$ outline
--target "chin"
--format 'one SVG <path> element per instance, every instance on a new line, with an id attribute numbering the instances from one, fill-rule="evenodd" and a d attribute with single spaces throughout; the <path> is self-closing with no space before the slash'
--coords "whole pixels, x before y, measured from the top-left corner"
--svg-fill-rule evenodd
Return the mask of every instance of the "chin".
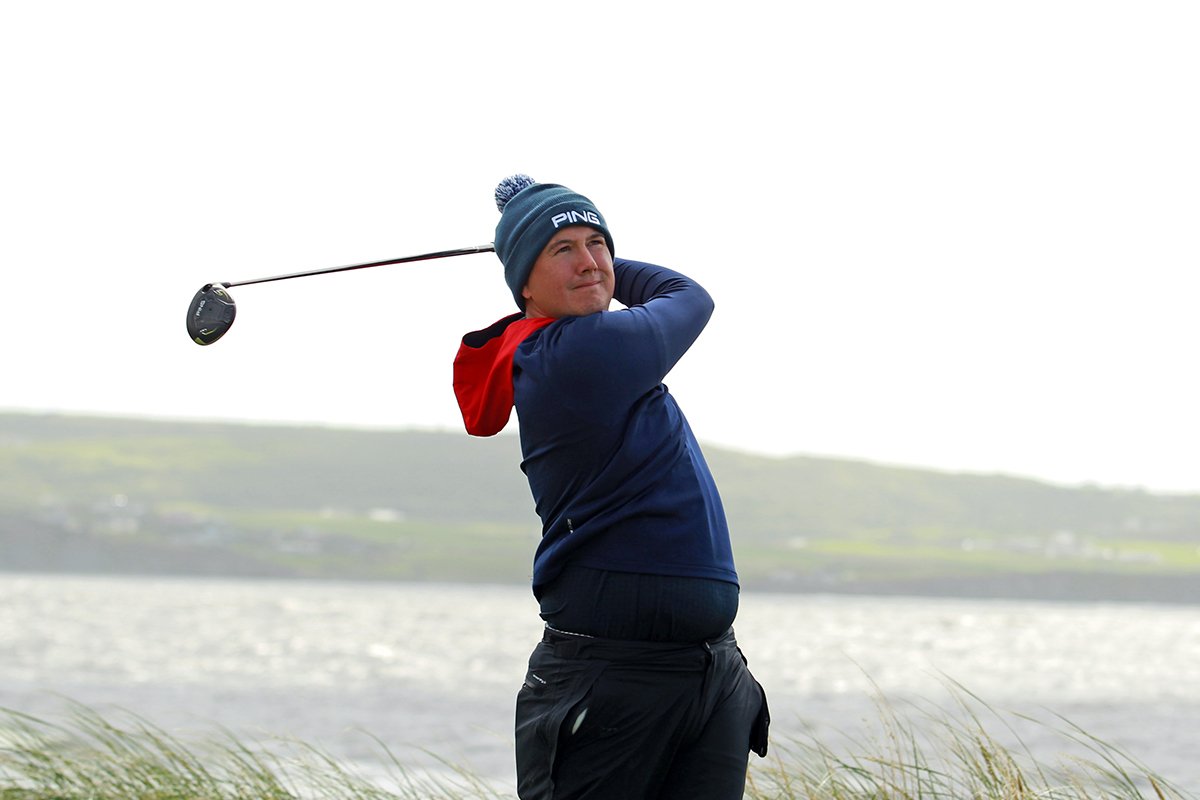
<path id="1" fill-rule="evenodd" d="M 585 310 L 580 313 L 580 315 L 584 315 L 606 311 L 608 310 L 611 304 L 611 300 L 610 302 L 591 304 Z"/>

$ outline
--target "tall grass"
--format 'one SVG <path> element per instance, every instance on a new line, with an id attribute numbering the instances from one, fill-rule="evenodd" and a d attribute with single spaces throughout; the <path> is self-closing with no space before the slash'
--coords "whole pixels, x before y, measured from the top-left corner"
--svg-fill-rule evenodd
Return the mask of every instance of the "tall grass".
<path id="1" fill-rule="evenodd" d="M 467 770 L 447 763 L 437 774 L 404 767 L 381 742 L 377 742 L 387 778 L 369 778 L 320 750 L 295 741 L 247 741 L 220 729 L 198 741 L 186 741 L 126 711 L 109 718 L 85 706 L 74 706 L 61 723 L 0 709 L 0 800 L 411 800 L 481 800 L 514 797 Z M 1010 721 L 965 691 L 957 691 L 954 708 L 907 706 L 904 713 L 884 699 L 877 702 L 878 718 L 868 730 L 830 742 L 807 736 L 772 739 L 772 754 L 764 761 L 753 759 L 745 796 L 751 800 L 1186 800 L 1197 800 L 1130 756 L 1060 718 L 1050 728 L 1061 739 L 1064 755 L 1053 763 L 1040 762 L 1027 750 Z M 999 733 L 1012 744 L 1002 745 L 988 730 L 989 725 L 1001 727 Z M 1046 725 L 1014 714 L 1015 719 Z"/>
<path id="2" fill-rule="evenodd" d="M 134 714 L 120 713 L 120 724 L 85 706 L 74 705 L 65 723 L 55 723 L 15 711 L 0 708 L 0 800 L 299 800 L 406 800 L 411 799 L 458 800 L 506 797 L 466 770 L 447 764 L 445 776 L 408 770 L 379 742 L 380 754 L 389 765 L 387 787 L 358 773 L 350 766 L 311 746 L 290 740 L 246 741 L 223 729 L 198 742 L 187 742 Z"/>
<path id="3" fill-rule="evenodd" d="M 774 742 L 769 764 L 750 771 L 747 796 L 753 800 L 1133 800 L 1196 800 L 1196 796 L 1178 787 L 1130 755 L 1058 716 L 1054 726 L 1025 715 L 1013 714 L 1007 718 L 961 687 L 954 687 L 954 707 L 908 704 L 904 713 L 883 698 L 876 701 L 878 716 L 873 728 L 837 742 L 819 741 L 811 736 Z M 1052 732 L 1062 747 L 1052 764 L 1036 758 L 1022 740 L 1014 721 Z"/>

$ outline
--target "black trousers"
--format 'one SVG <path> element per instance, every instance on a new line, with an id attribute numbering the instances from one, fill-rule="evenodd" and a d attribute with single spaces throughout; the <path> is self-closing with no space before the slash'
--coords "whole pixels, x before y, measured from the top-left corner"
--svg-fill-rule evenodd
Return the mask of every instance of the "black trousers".
<path id="1" fill-rule="evenodd" d="M 683 800 L 740 800 L 743 796 L 749 751 L 766 754 L 769 717 L 765 694 L 748 669 L 731 629 L 715 640 L 693 644 L 629 642 L 562 634 L 549 629 L 531 656 L 527 676 L 517 698 L 516 743 L 518 794 L 521 800 Z"/>

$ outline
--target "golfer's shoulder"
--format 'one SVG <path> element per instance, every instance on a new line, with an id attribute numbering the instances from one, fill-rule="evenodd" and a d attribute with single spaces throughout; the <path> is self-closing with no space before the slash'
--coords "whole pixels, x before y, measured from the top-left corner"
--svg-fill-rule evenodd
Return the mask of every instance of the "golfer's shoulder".
<path id="1" fill-rule="evenodd" d="M 583 357 L 612 354 L 614 346 L 638 334 L 639 323 L 623 309 L 619 311 L 604 311 L 584 316 L 561 318 L 531 335 L 526 341 L 528 353 L 542 358 L 571 362 Z"/>
<path id="2" fill-rule="evenodd" d="M 606 311 L 586 316 L 562 318 L 531 335 L 522 345 L 518 354 L 517 365 L 532 376 L 539 375 L 550 385 L 564 383 L 577 387 L 585 385 L 594 389 L 641 362 L 646 348 L 653 348 L 653 334 L 647 336 L 648 329 L 628 325 L 626 311 Z"/>

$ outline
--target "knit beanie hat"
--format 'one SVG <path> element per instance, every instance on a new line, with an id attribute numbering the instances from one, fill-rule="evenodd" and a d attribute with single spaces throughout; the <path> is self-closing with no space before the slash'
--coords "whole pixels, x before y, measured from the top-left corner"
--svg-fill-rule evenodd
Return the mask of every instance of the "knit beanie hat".
<path id="1" fill-rule="evenodd" d="M 522 294 L 537 258 L 558 229 L 573 225 L 588 225 L 604 234 L 610 253 L 615 256 L 612 238 L 602 215 L 589 199 L 560 185 L 537 183 L 527 175 L 517 174 L 502 180 L 495 190 L 496 205 L 502 214 L 495 232 L 494 249 L 504 266 L 505 279 L 519 308 L 525 310 L 525 300 Z"/>

